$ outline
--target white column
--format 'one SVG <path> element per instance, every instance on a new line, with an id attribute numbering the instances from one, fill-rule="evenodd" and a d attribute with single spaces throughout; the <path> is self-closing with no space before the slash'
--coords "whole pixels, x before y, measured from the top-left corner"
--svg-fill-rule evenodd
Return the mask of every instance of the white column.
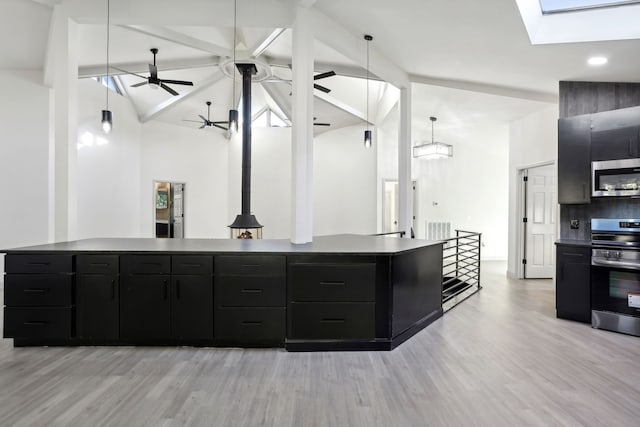
<path id="1" fill-rule="evenodd" d="M 50 189 L 54 192 L 50 198 L 50 212 L 53 216 L 53 240 L 57 242 L 76 239 L 77 207 L 76 174 L 77 152 L 77 90 L 78 72 L 77 49 L 77 24 L 66 16 L 61 6 L 57 5 L 54 10 L 52 18 L 53 54 L 53 106 L 52 123 L 53 129 L 50 153 L 51 157 L 49 175 L 53 183 Z M 100 121 L 100 111 L 96 111 L 96 121 Z"/>
<path id="2" fill-rule="evenodd" d="M 411 140 L 411 87 L 400 88 L 400 114 L 398 152 L 398 171 L 399 193 L 399 222 L 398 231 L 405 231 L 405 238 L 411 238 L 412 212 L 411 188 L 412 184 L 411 163 L 412 155 L 411 151 L 412 147 Z"/>
<path id="3" fill-rule="evenodd" d="M 292 169 L 291 242 L 295 244 L 307 243 L 312 241 L 313 226 L 313 80 L 314 62 L 313 53 L 314 49 L 312 23 L 310 11 L 304 7 L 297 6 L 292 31 L 293 39 L 292 62 L 292 75 L 293 79 L 292 94 Z"/>

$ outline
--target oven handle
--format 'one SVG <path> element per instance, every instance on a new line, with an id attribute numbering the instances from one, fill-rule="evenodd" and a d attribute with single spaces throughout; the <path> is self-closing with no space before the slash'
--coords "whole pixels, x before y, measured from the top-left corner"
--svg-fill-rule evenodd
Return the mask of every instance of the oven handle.
<path id="1" fill-rule="evenodd" d="M 634 270 L 640 270 L 640 264 L 623 262 L 617 261 L 613 261 L 598 259 L 592 259 L 591 266 L 602 266 L 615 267 Z"/>

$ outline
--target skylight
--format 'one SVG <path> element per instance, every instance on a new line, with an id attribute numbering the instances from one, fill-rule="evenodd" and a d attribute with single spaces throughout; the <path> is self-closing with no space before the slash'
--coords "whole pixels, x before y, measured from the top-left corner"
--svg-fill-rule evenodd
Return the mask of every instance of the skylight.
<path id="1" fill-rule="evenodd" d="M 539 0 L 541 9 L 543 14 L 577 11 L 581 10 L 622 5 L 640 3 L 640 0 Z"/>

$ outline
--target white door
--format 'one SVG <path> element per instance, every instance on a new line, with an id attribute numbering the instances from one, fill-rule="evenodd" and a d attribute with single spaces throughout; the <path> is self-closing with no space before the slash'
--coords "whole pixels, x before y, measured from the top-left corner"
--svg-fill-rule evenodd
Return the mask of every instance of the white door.
<path id="1" fill-rule="evenodd" d="M 525 226 L 525 278 L 552 278 L 555 270 L 555 255 L 554 246 L 557 217 L 556 172 L 555 165 L 547 165 L 528 169 L 526 184 L 526 222 L 523 222 Z"/>
<path id="2" fill-rule="evenodd" d="M 382 217 L 383 221 L 383 233 L 392 233 L 398 231 L 399 209 L 399 184 L 397 180 L 383 180 L 383 213 Z M 412 181 L 412 200 L 413 212 L 412 229 L 416 232 L 416 214 L 417 210 L 416 195 L 416 182 Z"/>

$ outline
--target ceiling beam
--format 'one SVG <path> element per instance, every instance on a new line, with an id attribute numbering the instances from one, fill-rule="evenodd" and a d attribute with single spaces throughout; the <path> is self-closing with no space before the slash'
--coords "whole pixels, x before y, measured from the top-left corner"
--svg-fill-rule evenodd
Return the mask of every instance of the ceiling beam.
<path id="1" fill-rule="evenodd" d="M 248 49 L 251 53 L 251 57 L 256 58 L 263 54 L 266 49 L 285 31 L 285 28 L 276 28 L 263 40 L 252 47 Z"/>
<path id="2" fill-rule="evenodd" d="M 367 117 L 364 113 L 337 99 L 329 95 L 319 91 L 314 91 L 314 96 L 319 99 L 335 107 L 356 117 L 360 119 L 364 122 L 367 122 Z M 368 122 L 371 126 L 375 126 L 375 123 L 371 122 L 370 118 Z"/>
<path id="3" fill-rule="evenodd" d="M 551 93 L 525 90 L 510 87 L 458 80 L 441 79 L 415 75 L 411 75 L 410 78 L 413 83 L 418 83 L 436 86 L 445 87 L 469 91 L 514 98 L 556 104 L 559 102 L 558 95 Z"/>
<path id="4" fill-rule="evenodd" d="M 167 59 L 162 61 L 157 67 L 159 71 L 166 71 L 210 67 L 217 67 L 220 61 L 220 57 L 208 57 L 206 58 L 178 59 Z M 114 75 L 128 74 L 119 70 L 125 70 L 130 73 L 135 73 L 140 74 L 149 72 L 148 62 L 132 62 L 130 63 L 125 63 L 111 64 L 110 73 Z M 79 67 L 78 72 L 79 78 L 87 78 L 105 75 L 105 65 L 93 65 L 91 66 L 83 66 Z"/>
<path id="5" fill-rule="evenodd" d="M 314 64 L 314 71 L 317 72 L 335 71 L 340 76 L 352 77 L 365 79 L 367 76 L 366 68 L 356 66 L 316 61 Z M 291 59 L 287 58 L 281 58 L 267 57 L 263 57 L 267 63 L 273 67 L 286 68 L 290 69 L 291 63 Z M 370 72 L 369 75 L 369 80 L 382 81 L 381 78 Z"/>
<path id="6" fill-rule="evenodd" d="M 232 50 L 220 46 L 212 43 L 201 40 L 167 28 L 155 26 L 131 25 L 120 25 L 120 27 L 141 33 L 147 35 L 195 49 L 207 52 L 215 55 L 228 57 L 232 55 Z"/>
<path id="7" fill-rule="evenodd" d="M 273 101 L 286 117 L 287 121 L 291 122 L 291 101 L 288 95 L 280 89 L 279 89 L 277 85 L 281 85 L 280 83 L 276 83 L 262 82 L 261 84 L 267 94 Z"/>
<path id="8" fill-rule="evenodd" d="M 141 116 L 139 118 L 142 123 L 147 122 L 162 113 L 174 107 L 184 100 L 189 98 L 206 89 L 224 78 L 224 74 L 218 69 L 213 75 L 177 96 L 173 96 L 167 100 L 152 108 Z"/>

